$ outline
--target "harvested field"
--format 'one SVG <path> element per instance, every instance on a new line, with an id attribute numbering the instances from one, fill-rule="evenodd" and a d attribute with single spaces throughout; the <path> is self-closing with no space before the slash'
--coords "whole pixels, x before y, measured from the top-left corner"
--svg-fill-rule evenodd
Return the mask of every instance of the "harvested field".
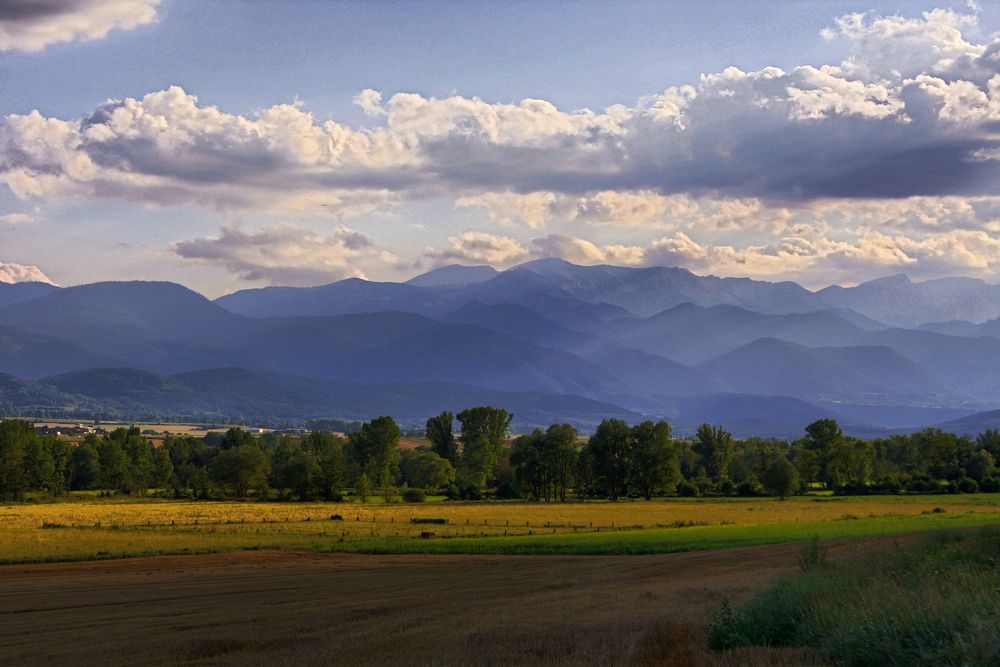
<path id="1" fill-rule="evenodd" d="M 514 502 L 391 504 L 172 501 L 168 500 L 71 496 L 52 503 L 0 505 L 0 563 L 196 553 L 254 549 L 297 551 L 345 551 L 369 553 L 564 554 L 644 554 L 801 541 L 817 536 L 826 539 L 869 536 L 946 528 L 960 528 L 1000 523 L 1000 494 L 968 494 L 923 496 L 803 497 L 782 501 L 766 498 L 740 499 L 674 499 L 645 502 L 528 503 Z M 420 540 L 423 532 L 434 534 Z"/>
<path id="2" fill-rule="evenodd" d="M 738 603 L 794 567 L 798 545 L 776 545 L 678 554 L 592 557 L 414 556 L 254 552 L 93 562 L 6 566 L 0 572 L 0 665 L 128 664 L 243 664 L 584 665 L 819 665 L 805 652 L 751 649 L 729 654 L 710 654 L 704 649 L 705 625 L 725 596 Z M 881 548 L 910 536 L 829 543 L 834 559 L 847 550 Z"/>

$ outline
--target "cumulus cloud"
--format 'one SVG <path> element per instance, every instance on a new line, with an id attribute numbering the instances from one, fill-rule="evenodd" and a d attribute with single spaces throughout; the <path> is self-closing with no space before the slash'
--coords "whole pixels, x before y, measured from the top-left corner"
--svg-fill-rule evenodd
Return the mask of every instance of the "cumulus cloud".
<path id="1" fill-rule="evenodd" d="M 37 52 L 52 44 L 70 42 L 76 40 L 87 41 L 104 39 L 111 30 L 129 30 L 155 21 L 160 0 L 5 0 L 0 6 L 0 52 L 9 51 Z"/>
<path id="2" fill-rule="evenodd" d="M 551 234 L 533 239 L 526 245 L 511 237 L 474 231 L 467 231 L 459 235 L 449 237 L 448 242 L 441 246 L 427 248 L 422 257 L 437 266 L 454 263 L 467 264 L 489 264 L 496 267 L 505 268 L 527 260 L 551 257 L 561 258 L 577 264 L 597 264 L 638 265 L 643 263 L 645 255 L 644 249 L 635 246 L 613 245 L 600 246 L 585 239 L 559 234 Z"/>
<path id="3" fill-rule="evenodd" d="M 841 240 L 834 240 L 821 235 L 811 237 L 788 235 L 767 244 L 720 244 L 697 240 L 683 231 L 658 238 L 645 245 L 598 244 L 586 239 L 560 234 L 548 234 L 524 244 L 512 238 L 470 231 L 450 238 L 447 247 L 426 249 L 425 257 L 433 263 L 491 264 L 503 268 L 532 259 L 553 257 L 584 265 L 607 264 L 630 266 L 680 266 L 696 273 L 770 280 L 793 279 L 811 287 L 822 287 L 835 282 L 853 283 L 902 271 L 916 278 L 930 278 L 961 274 L 990 278 L 1000 273 L 1000 240 L 984 230 L 952 229 L 945 232 L 917 239 L 903 235 L 866 231 L 859 235 Z"/>
<path id="4" fill-rule="evenodd" d="M 223 227 L 217 237 L 186 240 L 175 243 L 172 249 L 179 257 L 198 263 L 221 266 L 245 280 L 270 284 L 309 285 L 352 277 L 365 277 L 356 264 L 364 254 L 372 255 L 382 261 L 394 261 L 395 257 L 378 250 L 372 240 L 356 231 L 341 226 L 334 234 L 324 236 L 308 230 L 290 226 L 277 226 L 254 231 L 246 231 L 236 227 Z"/>
<path id="5" fill-rule="evenodd" d="M 980 75 L 998 72 L 996 60 L 991 58 L 988 45 L 970 43 L 964 35 L 978 30 L 978 18 L 976 14 L 964 14 L 948 9 L 936 9 L 922 13 L 919 18 L 896 15 L 885 17 L 867 13 L 851 13 L 838 18 L 834 25 L 821 31 L 821 35 L 828 40 L 843 38 L 853 43 L 853 54 L 843 65 L 853 76 L 870 80 L 898 77 L 911 77 L 924 72 L 948 76 L 968 76 L 970 71 Z"/>
<path id="6" fill-rule="evenodd" d="M 530 252 L 518 241 L 510 237 L 475 231 L 467 231 L 459 235 L 450 237 L 445 245 L 427 248 L 423 256 L 438 266 L 453 263 L 466 264 L 488 264 L 499 267 L 506 267 L 530 258 Z"/>
<path id="7" fill-rule="evenodd" d="M 649 265 L 682 266 L 696 272 L 709 272 L 727 276 L 744 276 L 765 279 L 790 278 L 812 287 L 819 287 L 835 282 L 857 282 L 897 272 L 904 272 L 911 276 L 929 278 L 959 274 L 992 277 L 1000 267 L 1000 240 L 983 231 L 954 230 L 922 239 L 871 232 L 847 241 L 785 237 L 773 244 L 739 247 L 701 243 L 682 233 L 655 240 L 645 252 L 643 263 Z"/>
<path id="8" fill-rule="evenodd" d="M 694 197 L 685 193 L 666 195 L 647 189 L 643 190 L 613 190 L 595 191 L 572 196 L 549 191 L 521 193 L 513 192 L 494 193 L 490 192 L 460 197 L 455 202 L 456 208 L 479 208 L 484 210 L 489 220 L 505 225 L 523 224 L 534 229 L 543 228 L 550 219 L 591 224 L 646 228 L 673 228 L 685 226 L 722 230 L 747 229 L 782 230 L 793 215 L 786 207 L 768 207 L 759 198 L 732 198 Z"/>
<path id="9" fill-rule="evenodd" d="M 36 282 L 53 283 L 37 266 L 31 265 L 23 265 L 14 263 L 0 262 L 0 283 L 6 283 L 10 284 L 22 282 Z"/>
<path id="10" fill-rule="evenodd" d="M 645 258 L 645 251 L 641 248 L 633 246 L 617 245 L 611 245 L 599 246 L 588 240 L 559 234 L 551 234 L 544 237 L 538 238 L 532 240 L 533 257 L 557 257 L 578 264 L 597 264 L 638 265 L 643 263 Z"/>
<path id="11" fill-rule="evenodd" d="M 519 221 L 537 228 L 564 203 L 582 219 L 655 223 L 670 211 L 666 198 L 680 194 L 724 200 L 809 201 L 826 198 L 895 198 L 915 196 L 996 194 L 1000 161 L 988 159 L 1000 146 L 995 128 L 1000 119 L 1000 40 L 974 42 L 977 16 L 937 11 L 913 18 L 852 15 L 839 19 L 829 35 L 852 44 L 852 56 L 838 64 L 746 72 L 734 67 L 700 77 L 700 81 L 602 110 L 562 110 L 542 99 L 500 104 L 459 96 L 440 99 L 402 92 L 387 97 L 375 90 L 363 90 L 354 101 L 379 121 L 371 127 L 352 128 L 331 120 L 319 121 L 298 104 L 277 105 L 250 116 L 224 112 L 178 87 L 102 104 L 85 119 L 65 120 L 39 114 L 12 115 L 0 122 L 0 177 L 20 198 L 117 198 L 165 205 L 193 203 L 216 209 L 277 209 L 284 213 L 349 217 L 402 201 L 451 197 L 461 206 L 484 206 L 497 221 Z"/>
<path id="12" fill-rule="evenodd" d="M 834 20 L 821 37 L 842 43 L 848 55 L 839 62 L 747 71 L 732 66 L 690 82 L 601 110 L 559 108 L 544 99 L 498 102 L 457 95 L 441 98 L 364 89 L 353 100 L 371 119 L 361 128 L 314 117 L 301 103 L 281 104 L 247 115 L 223 110 L 176 86 L 135 98 L 108 100 L 81 119 L 54 118 L 36 111 L 0 119 L 0 179 L 19 200 L 124 200 L 161 206 L 194 205 L 218 211 L 346 220 L 419 201 L 449 202 L 506 229 L 502 235 L 472 229 L 426 249 L 422 256 L 433 263 L 468 262 L 505 266 L 535 257 L 558 256 L 586 263 L 645 264 L 667 262 L 725 274 L 759 276 L 852 275 L 895 268 L 1000 276 L 1000 269 L 980 248 L 994 249 L 1000 221 L 1000 36 L 983 36 L 975 11 L 932 10 L 916 16 L 850 14 Z M 355 247 L 342 230 L 323 237 L 281 227 L 252 233 L 226 227 L 218 238 L 183 241 L 174 250 L 193 261 L 216 261 L 248 279 L 297 283 L 353 274 L 358 252 L 385 265 L 397 262 L 396 248 Z M 146 6 L 155 18 L 155 2 L 64 2 L 49 2 L 49 18 L 90 11 L 91 6 Z M 627 227 L 633 243 L 640 230 L 650 230 L 642 245 L 598 243 L 577 237 L 590 228 L 606 239 L 612 225 Z M 22 2 L 0 9 L 0 26 L 43 20 Z M 298 254 L 306 242 L 319 244 L 321 260 Z M 556 222 L 574 235 L 543 232 Z"/>
<path id="13" fill-rule="evenodd" d="M 455 200 L 455 208 L 484 208 L 490 220 L 506 225 L 522 223 L 532 228 L 542 228 L 553 215 L 555 206 L 560 197 L 553 192 L 536 192 L 524 194 L 506 191 L 508 192 L 488 192 L 477 195 L 463 196 Z"/>

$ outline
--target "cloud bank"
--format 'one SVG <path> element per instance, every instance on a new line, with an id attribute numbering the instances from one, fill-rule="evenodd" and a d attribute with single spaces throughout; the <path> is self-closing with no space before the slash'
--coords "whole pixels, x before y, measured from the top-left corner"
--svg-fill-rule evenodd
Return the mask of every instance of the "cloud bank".
<path id="1" fill-rule="evenodd" d="M 703 76 L 697 85 L 684 86 L 600 111 L 562 111 L 545 100 L 527 99 L 515 104 L 491 103 L 473 97 L 430 98 L 399 92 L 383 103 L 381 93 L 364 91 L 357 102 L 385 124 L 359 129 L 316 119 L 299 105 L 277 105 L 252 116 L 226 113 L 176 86 L 135 99 L 109 100 L 84 119 L 62 120 L 34 113 L 8 116 L 0 127 L 2 179 L 21 197 L 121 198 L 160 204 L 194 203 L 221 208 L 259 208 L 272 198 L 293 209 L 322 201 L 348 215 L 388 201 L 458 195 L 461 205 L 478 196 L 496 205 L 501 194 L 550 192 L 583 196 L 599 214 L 616 215 L 622 202 L 601 202 L 602 193 L 628 191 L 801 201 L 832 197 L 893 198 L 917 195 L 994 193 L 1000 165 L 992 156 L 1000 147 L 1000 41 L 977 45 L 964 39 L 976 17 L 935 10 L 917 19 L 872 19 L 858 15 L 842 18 L 833 36 L 857 43 L 852 56 L 838 65 L 744 72 L 734 67 Z M 514 213 L 531 224 L 544 214 L 546 199 L 539 194 L 529 207 Z M 652 213 L 637 202 L 624 213 L 640 219 Z"/>
<path id="2" fill-rule="evenodd" d="M 53 283 L 37 266 L 31 265 L 23 265 L 14 263 L 0 262 L 0 283 L 5 283 L 10 284 L 22 282 L 38 282 Z"/>
<path id="3" fill-rule="evenodd" d="M 329 236 L 290 226 L 278 226 L 255 231 L 245 231 L 237 227 L 223 227 L 217 237 L 186 240 L 174 244 L 172 251 L 181 258 L 198 263 L 217 264 L 248 281 L 287 285 L 307 285 L 353 277 L 365 277 L 354 265 L 362 256 L 374 254 L 380 261 L 393 262 L 397 258 L 389 252 L 375 250 L 373 241 L 364 235 L 342 226 Z"/>
<path id="4" fill-rule="evenodd" d="M 431 262 L 470 261 L 502 265 L 540 254 L 639 265 L 656 261 L 757 276 L 841 275 L 900 267 L 919 273 L 946 270 L 995 276 L 1000 269 L 982 250 L 995 247 L 1000 228 L 1000 36 L 981 37 L 977 14 L 935 9 L 915 17 L 851 14 L 838 18 L 817 37 L 841 43 L 850 54 L 837 64 L 744 71 L 734 67 L 605 110 L 564 110 L 541 98 L 502 104 L 459 95 L 440 99 L 409 92 L 361 91 L 354 100 L 371 121 L 363 128 L 316 118 L 299 103 L 277 105 L 246 116 L 227 112 L 176 86 L 140 97 L 108 100 L 83 119 L 60 119 L 33 112 L 0 120 L 0 178 L 20 200 L 124 200 L 155 206 L 193 205 L 239 215 L 264 212 L 288 219 L 330 218 L 338 223 L 414 202 L 447 201 L 462 215 L 482 215 L 483 227 L 452 236 L 423 252 Z M 180 242 L 174 249 L 185 258 L 218 263 L 248 279 L 304 281 L 332 270 L 350 274 L 351 252 L 337 235 L 314 238 L 324 258 L 299 267 L 290 226 L 274 237 L 246 238 L 247 233 L 228 227 L 219 238 Z M 600 244 L 582 237 L 609 225 L 648 232 L 643 244 Z M 553 223 L 574 234 L 542 233 Z M 64 2 L 52 6 L 80 8 L 85 4 Z M 511 228 L 502 235 L 484 227 Z"/>
<path id="5" fill-rule="evenodd" d="M 0 52 L 9 51 L 39 52 L 50 45 L 78 40 L 87 41 L 104 39 L 111 30 L 129 30 L 156 21 L 159 0 L 5 0 L 0 5 Z"/>

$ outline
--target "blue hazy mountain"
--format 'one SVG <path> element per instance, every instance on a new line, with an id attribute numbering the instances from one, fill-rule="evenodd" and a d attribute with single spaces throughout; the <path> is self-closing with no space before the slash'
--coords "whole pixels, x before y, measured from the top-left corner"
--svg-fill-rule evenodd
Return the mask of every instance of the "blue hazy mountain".
<path id="1" fill-rule="evenodd" d="M 467 266 L 453 264 L 434 269 L 408 280 L 406 284 L 423 287 L 460 286 L 480 283 L 495 277 L 498 272 L 494 267 L 482 265 Z"/>
<path id="2" fill-rule="evenodd" d="M 0 307 L 34 300 L 50 293 L 58 290 L 59 288 L 48 283 L 38 282 L 26 282 L 9 284 L 9 283 L 0 282 Z"/>
<path id="3" fill-rule="evenodd" d="M 906 275 L 896 275 L 859 284 L 849 288 L 833 286 L 821 290 L 816 293 L 826 305 L 848 309 L 894 326 L 911 327 L 926 323 L 961 320 L 979 323 L 1000 317 L 1000 286 L 969 278 L 946 278 L 913 283 Z"/>
<path id="4" fill-rule="evenodd" d="M 835 415 L 860 428 L 894 428 L 909 420 L 925 424 L 1000 407 L 1000 301 L 994 285 L 962 279 L 915 283 L 904 277 L 812 292 L 795 284 L 699 276 L 682 269 L 574 265 L 561 260 L 536 260 L 501 272 L 485 267 L 443 267 L 401 284 L 351 279 L 313 288 L 277 287 L 241 291 L 213 301 L 180 285 L 162 282 L 108 282 L 61 289 L 50 285 L 0 286 L 0 372 L 27 381 L 85 371 L 90 389 L 69 385 L 64 377 L 49 388 L 84 404 L 96 401 L 136 410 L 197 408 L 191 401 L 208 401 L 211 390 L 190 388 L 198 373 L 209 373 L 216 391 L 236 392 L 204 406 L 205 414 L 232 410 L 233 414 L 304 415 L 298 404 L 317 417 L 344 418 L 360 414 L 346 386 L 393 388 L 409 398 L 393 403 L 390 389 L 358 391 L 392 405 L 431 406 L 405 387 L 445 387 L 452 408 L 461 396 L 546 396 L 545 405 L 582 405 L 583 400 L 627 414 L 695 421 L 701 416 L 723 417 L 727 409 L 744 424 L 778 433 L 804 415 Z M 275 394 L 270 402 L 248 385 L 261 380 Z M 308 399 L 311 391 L 329 392 L 337 401 Z M 118 369 L 100 386 L 101 367 Z"/>
<path id="5" fill-rule="evenodd" d="M 279 421 L 306 420 L 325 417 L 352 420 L 367 420 L 383 414 L 391 414 L 404 423 L 421 424 L 428 417 L 447 409 L 453 411 L 481 404 L 504 405 L 515 414 L 517 426 L 521 431 L 563 420 L 591 430 L 606 416 L 635 420 L 641 415 L 607 403 L 572 395 L 557 395 L 528 392 L 506 392 L 459 384 L 425 382 L 401 384 L 372 384 L 328 381 L 274 374 L 255 373 L 235 368 L 213 369 L 168 376 L 127 368 L 97 368 L 47 378 L 39 382 L 27 382 L 8 376 L 0 376 L 0 406 L 6 403 L 102 405 L 104 411 L 124 415 L 181 415 L 210 420 L 231 417 Z"/>

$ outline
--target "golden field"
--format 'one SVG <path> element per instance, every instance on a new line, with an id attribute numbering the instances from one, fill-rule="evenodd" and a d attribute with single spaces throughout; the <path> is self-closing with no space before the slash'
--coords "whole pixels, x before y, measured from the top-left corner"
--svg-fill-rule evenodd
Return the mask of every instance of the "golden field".
<path id="1" fill-rule="evenodd" d="M 837 522 L 845 526 L 829 536 L 898 532 L 943 526 L 1000 523 L 1000 494 L 840 497 L 805 496 L 781 501 L 769 498 L 743 499 L 671 499 L 648 501 L 548 503 L 511 502 L 390 504 L 177 501 L 152 498 L 98 498 L 76 494 L 55 502 L 0 505 L 0 562 L 72 560 L 139 555 L 256 549 L 297 550 L 426 551 L 442 550 L 501 553 L 519 535 L 544 551 L 549 547 L 539 541 L 569 535 L 591 543 L 605 535 L 646 542 L 645 552 L 658 550 L 647 545 L 652 536 L 687 539 L 697 536 L 706 543 L 692 543 L 689 548 L 707 548 L 738 534 L 743 541 L 754 532 L 761 533 L 761 543 L 778 541 L 784 531 L 792 542 L 814 528 Z M 445 519 L 447 524 L 413 523 L 420 518 Z M 684 545 L 676 542 L 663 550 L 682 550 Z M 561 547 L 561 552 L 571 552 L 573 547 Z M 879 528 L 864 528 L 877 521 Z"/>

